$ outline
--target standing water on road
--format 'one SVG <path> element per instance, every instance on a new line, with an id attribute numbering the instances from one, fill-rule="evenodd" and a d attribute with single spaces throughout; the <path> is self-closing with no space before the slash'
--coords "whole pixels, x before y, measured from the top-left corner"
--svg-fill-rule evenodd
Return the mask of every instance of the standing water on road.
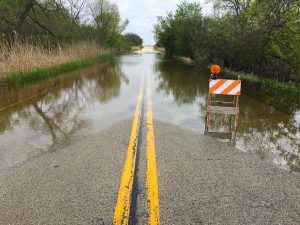
<path id="1" fill-rule="evenodd" d="M 199 70 L 176 61 L 166 61 L 160 54 L 130 54 L 116 58 L 114 62 L 101 65 L 97 65 L 36 83 L 16 88 L 0 88 L 0 173 L 25 162 L 69 143 L 76 138 L 83 138 L 92 133 L 103 129 L 119 121 L 133 116 L 140 83 L 143 77 L 150 78 L 154 89 L 152 98 L 154 119 L 169 122 L 202 134 L 204 130 L 206 102 L 208 87 L 208 69 Z M 241 150 L 257 154 L 262 160 L 270 161 L 283 169 L 300 172 L 300 108 L 288 114 L 281 113 L 271 106 L 264 104 L 249 96 L 242 91 L 240 103 L 240 122 L 236 142 L 236 147 Z M 215 122 L 217 130 L 227 130 L 226 121 L 221 117 L 216 117 Z"/>

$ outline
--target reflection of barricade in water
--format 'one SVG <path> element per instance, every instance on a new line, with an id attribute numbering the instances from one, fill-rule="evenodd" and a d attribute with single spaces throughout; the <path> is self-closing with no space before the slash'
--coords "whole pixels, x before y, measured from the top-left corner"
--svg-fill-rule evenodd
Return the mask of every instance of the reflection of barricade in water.
<path id="1" fill-rule="evenodd" d="M 213 65 L 211 69 L 212 73 L 210 77 L 209 83 L 209 87 L 207 103 L 207 111 L 205 129 L 205 134 L 212 136 L 224 138 L 228 138 L 232 141 L 232 120 L 234 117 L 234 135 L 233 140 L 235 140 L 238 125 L 239 107 L 239 97 L 241 93 L 241 81 L 238 76 L 238 80 L 218 79 L 217 74 L 213 72 L 216 68 L 217 65 Z M 226 115 L 230 116 L 229 125 L 229 133 L 219 132 L 210 132 L 211 122 L 211 114 L 219 114 Z M 228 102 L 217 100 L 218 95 L 226 95 L 233 96 L 232 101 Z M 217 73 L 221 72 L 218 68 Z"/>

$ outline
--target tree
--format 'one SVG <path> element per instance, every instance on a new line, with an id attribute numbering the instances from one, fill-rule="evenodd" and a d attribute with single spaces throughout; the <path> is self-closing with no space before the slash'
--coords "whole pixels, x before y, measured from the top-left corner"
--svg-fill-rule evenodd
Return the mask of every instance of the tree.
<path id="1" fill-rule="evenodd" d="M 91 15 L 94 21 L 94 25 L 95 25 L 99 32 L 99 38 L 100 42 L 104 44 L 109 46 L 113 46 L 115 43 L 127 26 L 129 22 L 128 20 L 122 21 L 119 12 L 117 5 L 112 3 L 107 0 L 97 0 L 94 4 L 90 6 Z"/>
<path id="2" fill-rule="evenodd" d="M 157 43 L 157 46 L 162 46 L 165 48 L 166 52 L 166 56 L 167 58 L 174 57 L 172 56 L 176 53 L 175 50 L 175 31 L 173 26 L 172 25 L 173 17 L 174 19 L 173 13 L 170 12 L 164 17 L 161 16 L 157 17 L 157 22 L 154 26 L 154 29 L 155 39 Z"/>
<path id="3" fill-rule="evenodd" d="M 84 10 L 86 5 L 87 5 L 87 0 L 64 0 L 63 3 L 69 10 L 70 15 L 73 23 L 77 23 L 77 25 L 80 21 L 80 15 L 83 11 Z"/>
<path id="4" fill-rule="evenodd" d="M 166 49 L 166 53 L 168 57 L 172 57 L 175 54 L 186 56 L 193 57 L 192 50 L 193 47 L 191 42 L 192 38 L 192 34 L 195 28 L 200 27 L 202 18 L 201 11 L 201 7 L 199 3 L 189 3 L 185 1 L 179 4 L 177 9 L 174 14 L 170 12 L 164 17 L 158 17 L 158 21 L 154 28 L 155 38 L 158 44 L 164 46 Z"/>
<path id="5" fill-rule="evenodd" d="M 206 60 L 212 63 L 218 63 L 236 70 L 255 73 L 262 76 L 275 78 L 282 81 L 300 81 L 300 4 L 299 0 L 211 0 L 214 4 L 215 13 L 213 17 L 201 17 L 201 8 L 194 3 L 190 3 L 182 2 L 174 13 L 170 12 L 164 17 L 159 17 L 157 23 L 154 28 L 157 44 L 165 47 L 168 56 L 176 55 L 190 56 L 198 63 L 202 62 Z"/>
<path id="6" fill-rule="evenodd" d="M 124 36 L 129 42 L 131 46 L 142 46 L 143 44 L 143 40 L 139 35 L 132 33 L 126 33 Z"/>
<path id="7" fill-rule="evenodd" d="M 31 23 L 46 31 L 51 35 L 55 36 L 53 32 L 47 28 L 47 26 L 41 23 L 37 17 L 36 11 L 40 11 L 44 14 L 56 12 L 62 8 L 60 4 L 53 0 L 53 1 L 48 0 L 41 2 L 37 0 L 13 0 L 9 1 L 2 1 L 0 4 L 0 18 L 1 30 L 5 35 L 5 36 L 10 47 L 13 44 L 18 36 L 26 36 L 25 31 L 24 33 L 25 26 L 30 26 L 29 24 Z"/>

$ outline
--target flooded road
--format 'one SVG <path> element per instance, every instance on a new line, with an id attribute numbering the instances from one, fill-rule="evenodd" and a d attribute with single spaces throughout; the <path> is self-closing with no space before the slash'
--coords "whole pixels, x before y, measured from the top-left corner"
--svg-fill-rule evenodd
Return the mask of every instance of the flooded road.
<path id="1" fill-rule="evenodd" d="M 0 173 L 21 164 L 54 150 L 62 145 L 67 145 L 75 139 L 84 138 L 89 135 L 102 130 L 118 122 L 132 117 L 135 110 L 136 99 L 142 77 L 151 77 L 153 90 L 152 97 L 154 119 L 180 126 L 200 133 L 204 132 L 205 115 L 208 86 L 208 73 L 207 69 L 199 70 L 175 61 L 165 61 L 159 54 L 134 54 L 132 55 L 124 55 L 115 59 L 114 62 L 101 65 L 97 65 L 36 83 L 17 88 L 2 88 L 0 94 Z M 249 96 L 243 90 L 240 102 L 240 120 L 236 142 L 236 146 L 239 150 L 250 152 L 257 155 L 263 160 L 270 162 L 285 170 L 300 171 L 300 109 L 293 110 L 289 115 L 280 112 L 268 105 L 264 104 Z M 221 116 L 214 118 L 216 131 L 229 129 Z"/>

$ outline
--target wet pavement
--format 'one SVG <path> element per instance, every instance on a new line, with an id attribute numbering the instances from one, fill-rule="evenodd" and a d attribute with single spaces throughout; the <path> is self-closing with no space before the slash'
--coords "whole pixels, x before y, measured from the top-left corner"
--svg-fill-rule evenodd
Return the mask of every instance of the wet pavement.
<path id="1" fill-rule="evenodd" d="M 152 83 L 152 97 L 156 151 L 161 220 L 161 224 L 300 224 L 300 179 L 299 175 L 300 165 L 300 110 L 294 107 L 290 114 L 283 113 L 270 106 L 262 103 L 242 92 L 240 108 L 240 122 L 235 146 L 229 145 L 228 140 L 222 140 L 202 135 L 204 131 L 205 112 L 208 83 L 207 69 L 196 69 L 176 61 L 165 61 L 160 54 L 132 54 L 117 57 L 114 62 L 98 65 L 36 83 L 16 88 L 2 88 L 0 97 L 0 224 L 111 224 L 117 199 L 137 97 L 142 79 L 147 83 Z M 145 115 L 148 108 L 143 108 L 142 113 L 141 141 L 138 151 L 133 197 L 134 201 L 131 214 L 131 224 L 145 224 L 149 213 L 147 210 L 145 177 L 146 169 L 146 124 Z M 213 130 L 226 131 L 228 127 L 225 119 L 219 116 L 214 118 Z"/>
<path id="2" fill-rule="evenodd" d="M 150 76 L 153 83 L 153 109 L 155 118 L 200 133 L 204 133 L 204 127 L 207 91 L 208 86 L 207 69 L 196 69 L 176 61 L 165 61 L 160 54 L 131 54 L 116 58 L 114 62 L 103 65 L 97 65 L 37 83 L 16 88 L 2 88 L 0 95 L 0 172 L 16 166 L 50 150 L 58 144 L 65 141 L 75 134 L 90 134 L 102 130 L 118 121 L 131 117 L 134 111 L 136 98 L 141 78 L 146 75 Z M 242 93 L 240 104 L 239 128 L 236 141 L 236 147 L 241 150 L 258 155 L 262 160 L 270 162 L 285 170 L 300 171 L 300 110 L 292 106 L 291 114 L 286 114 L 247 95 L 248 90 Z M 228 130 L 228 121 L 218 115 L 214 120 L 214 130 L 223 131 Z"/>
<path id="3" fill-rule="evenodd" d="M 264 162 L 255 155 L 242 152 L 212 138 L 166 123 L 154 121 L 156 144 L 157 168 L 159 197 L 160 219 L 161 224 L 284 224 L 297 225 L 300 221 L 300 177 L 298 173 L 291 173 Z M 66 143 L 51 153 L 45 154 L 31 161 L 0 176 L 0 224 L 89 224 L 93 225 L 106 224 L 113 224 L 113 218 L 128 142 L 132 121 L 128 119 L 117 123 L 102 131 L 79 138 L 73 137 L 71 143 Z M 137 183 L 134 187 L 134 195 L 132 199 L 136 201 L 131 208 L 131 219 L 129 224 L 147 224 L 148 212 L 147 208 L 145 178 L 146 170 L 145 137 L 139 150 L 137 173 L 135 177 Z M 143 122 L 144 130 L 147 123 Z"/>

